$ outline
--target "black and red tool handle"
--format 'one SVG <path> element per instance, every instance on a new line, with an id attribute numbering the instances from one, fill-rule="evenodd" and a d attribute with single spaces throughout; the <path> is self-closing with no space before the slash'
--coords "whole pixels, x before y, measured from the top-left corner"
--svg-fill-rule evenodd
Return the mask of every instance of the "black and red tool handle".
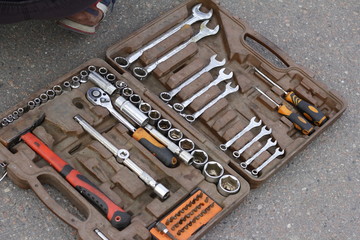
<path id="1" fill-rule="evenodd" d="M 110 222 L 112 226 L 120 230 L 124 229 L 126 227 L 130 224 L 131 220 L 131 216 L 118 206 L 110 199 L 94 184 L 88 179 L 84 176 L 78 171 L 71 167 L 67 162 L 62 159 L 55 153 L 44 143 L 40 139 L 30 132 L 29 132 L 21 136 L 21 139 L 31 148 L 44 159 L 57 171 L 76 189 L 105 215 Z"/>

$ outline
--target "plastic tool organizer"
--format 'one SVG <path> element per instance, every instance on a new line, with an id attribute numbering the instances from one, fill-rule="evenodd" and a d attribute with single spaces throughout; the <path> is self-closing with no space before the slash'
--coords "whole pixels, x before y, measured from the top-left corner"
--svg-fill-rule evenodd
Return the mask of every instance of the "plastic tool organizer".
<path id="1" fill-rule="evenodd" d="M 45 96 L 29 107 L 28 102 L 37 98 L 49 88 L 41 89 L 30 98 L 1 115 L 3 117 L 9 116 L 19 109 L 25 110 L 20 117 L 0 128 L 0 159 L 5 160 L 9 177 L 21 188 L 31 188 L 46 205 L 65 222 L 77 230 L 80 239 L 99 239 L 104 236 L 109 239 L 146 240 L 152 239 L 151 231 L 161 239 L 176 239 L 179 232 L 180 239 L 198 239 L 240 204 L 251 188 L 257 187 L 277 171 L 338 118 L 346 108 L 344 100 L 324 85 L 316 81 L 311 73 L 296 64 L 283 52 L 240 20 L 235 18 L 212 1 L 188 1 L 160 17 L 127 38 L 113 45 L 106 52 L 107 62 L 100 59 L 90 60 L 55 81 L 51 87 L 60 85 L 63 91 L 45 100 Z M 180 160 L 179 166 L 172 168 L 166 167 L 131 135 L 126 127 L 120 123 L 104 108 L 90 103 L 86 97 L 88 89 L 96 86 L 90 81 L 84 80 L 89 72 L 89 66 L 95 66 L 97 72 L 102 66 L 113 76 L 108 80 L 124 82 L 145 102 L 155 109 L 188 139 L 193 142 L 195 148 L 205 151 L 211 164 L 207 167 L 208 173 L 219 174 L 223 170 L 225 175 L 233 175 L 223 181 L 225 187 L 239 183 L 240 189 L 229 195 L 218 189 L 211 175 L 203 174 L 200 166 L 187 165 Z M 13 145 L 13 139 L 31 126 L 42 115 L 43 121 L 31 131 L 58 155 L 87 178 L 117 205 L 131 215 L 131 224 L 121 231 L 113 227 L 107 218 L 23 141 Z M 220 28 L 218 33 L 191 44 L 166 61 L 160 64 L 141 82 L 132 75 L 133 67 L 144 67 L 198 33 L 201 22 L 185 26 L 172 36 L 147 51 L 127 69 L 120 67 L 114 59 L 120 56 L 127 56 L 189 16 L 193 7 L 202 2 L 201 12 L 213 11 L 213 15 L 207 26 L 212 29 L 218 24 Z M 254 66 L 286 91 L 293 91 L 300 97 L 320 109 L 327 117 L 326 124 L 315 126 L 312 135 L 305 135 L 298 131 L 288 119 L 277 112 L 277 106 L 253 87 L 258 87 L 278 104 L 284 104 L 291 109 L 297 110 L 283 99 L 285 93 L 255 72 Z M 162 200 L 129 168 L 118 162 L 110 151 L 86 132 L 72 117 L 78 114 L 115 146 L 129 151 L 131 160 L 169 190 L 171 196 Z M 190 85 L 185 87 L 168 103 L 159 98 L 160 93 L 170 91 L 206 66 L 215 54 L 218 61 L 226 60 L 225 65 L 208 71 Z M 180 114 L 168 106 L 183 102 L 218 77 L 221 68 L 225 68 L 224 74 L 234 73 L 231 78 L 214 86 L 195 100 Z M 194 114 L 222 93 L 230 81 L 232 87 L 239 86 L 239 90 L 223 98 L 190 123 L 182 115 Z M 273 64 L 249 42 L 256 42 L 273 53 L 282 63 L 282 68 Z M 252 119 L 261 124 L 245 133 L 224 151 L 219 146 L 227 142 L 249 125 Z M 55 188 L 77 208 L 63 206 L 48 192 L 48 186 Z M 244 169 L 241 165 L 259 152 L 270 138 L 277 143 L 260 154 Z M 251 173 L 276 153 L 276 149 L 285 151 L 256 174 Z M 113 102 L 120 96 L 116 91 L 111 97 Z M 259 135 L 263 128 L 267 129 L 264 136 Z M 240 152 L 237 158 L 232 155 L 235 150 Z M 73 76 L 80 78 L 73 82 Z"/>

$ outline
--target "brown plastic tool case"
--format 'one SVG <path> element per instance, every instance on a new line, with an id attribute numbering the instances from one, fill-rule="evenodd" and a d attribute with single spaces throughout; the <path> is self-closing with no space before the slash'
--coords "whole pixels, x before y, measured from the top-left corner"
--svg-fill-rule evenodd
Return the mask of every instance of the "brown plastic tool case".
<path id="1" fill-rule="evenodd" d="M 23 115 L 0 129 L 0 159 L 6 162 L 9 177 L 20 187 L 32 189 L 51 210 L 68 224 L 76 229 L 80 239 L 99 239 L 98 230 L 109 239 L 125 239 L 148 240 L 155 236 L 165 239 L 171 239 L 166 232 L 178 239 L 198 239 L 214 225 L 237 207 L 251 189 L 257 187 L 288 162 L 341 115 L 347 107 L 342 98 L 314 79 L 313 74 L 296 64 L 283 52 L 240 20 L 231 16 L 228 12 L 212 1 L 188 1 L 150 23 L 127 38 L 111 46 L 106 53 L 108 63 L 100 59 L 90 60 L 52 83 L 61 86 L 90 66 L 103 67 L 116 76 L 116 80 L 122 81 L 154 109 L 158 110 L 163 118 L 168 120 L 200 149 L 207 153 L 210 161 L 217 161 L 224 169 L 224 173 L 232 175 L 240 181 L 240 189 L 237 193 L 226 196 L 219 193 L 216 183 L 208 182 L 200 169 L 182 162 L 176 168 L 168 168 L 131 136 L 128 130 L 105 109 L 89 102 L 86 97 L 87 90 L 96 85 L 88 81 L 72 87 L 30 110 L 25 100 L 0 116 L 6 117 L 21 107 L 25 109 Z M 111 226 L 109 221 L 57 172 L 28 146 L 22 142 L 10 147 L 10 141 L 43 113 L 45 118 L 42 124 L 34 129 L 33 133 L 43 141 L 57 154 L 91 181 L 114 202 L 131 215 L 131 224 L 120 231 Z M 143 67 L 155 61 L 172 49 L 187 40 L 199 31 L 200 22 L 184 27 L 173 36 L 145 52 L 129 69 L 121 68 L 114 59 L 120 56 L 125 57 L 189 16 L 194 6 L 202 2 L 202 12 L 215 11 L 207 27 L 212 28 L 219 24 L 220 29 L 218 33 L 191 44 L 168 60 L 160 64 L 146 79 L 139 81 L 131 73 L 135 66 Z M 258 87 L 279 104 L 284 104 L 295 110 L 282 98 L 283 92 L 254 73 L 254 66 L 287 91 L 292 90 L 300 97 L 320 109 L 327 117 L 327 122 L 321 126 L 316 126 L 314 133 L 308 136 L 300 133 L 288 119 L 277 112 L 276 106 L 253 88 Z M 191 123 L 169 106 L 183 101 L 211 82 L 219 73 L 220 68 L 226 68 L 225 73 L 233 72 L 233 77 L 225 82 L 231 82 L 232 87 L 239 86 L 239 90 L 223 98 L 203 113 L 198 119 Z M 73 118 L 78 113 L 118 148 L 128 149 L 132 160 L 157 181 L 169 189 L 170 197 L 162 201 L 129 169 L 116 161 L 115 157 L 101 144 L 87 133 Z M 227 59 L 224 66 L 211 70 L 183 89 L 168 103 L 161 100 L 158 94 L 172 90 L 207 65 L 211 56 L 217 54 L 216 60 Z M 189 114 L 196 112 L 224 91 L 226 83 L 219 83 L 191 103 L 184 113 Z M 252 117 L 262 121 L 261 125 L 249 131 L 223 152 L 219 147 L 247 126 Z M 272 132 L 256 141 L 237 158 L 233 157 L 233 151 L 240 149 L 255 137 L 265 124 Z M 277 144 L 263 152 L 245 169 L 239 166 L 265 145 L 268 138 L 276 140 Z M 250 172 L 259 166 L 274 153 L 276 146 L 286 152 L 275 159 L 256 176 Z M 61 205 L 49 192 L 48 186 L 52 186 L 76 208 Z M 274 65 L 255 45 L 272 52 L 283 66 Z M 202 222 L 189 221 L 196 219 L 196 207 L 203 207 L 208 210 L 199 217 Z M 32 96 L 31 100 L 50 89 L 45 87 Z M 186 229 L 179 219 L 187 223 Z M 111 100 L 120 95 L 114 93 Z M 211 214 L 205 221 L 206 212 Z M 188 220 L 182 218 L 188 215 Z"/>

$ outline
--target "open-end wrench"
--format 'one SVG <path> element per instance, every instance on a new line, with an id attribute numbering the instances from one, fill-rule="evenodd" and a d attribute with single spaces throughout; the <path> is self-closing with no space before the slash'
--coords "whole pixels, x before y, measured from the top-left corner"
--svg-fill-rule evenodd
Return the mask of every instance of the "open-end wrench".
<path id="1" fill-rule="evenodd" d="M 233 154 L 233 155 L 235 158 L 239 158 L 241 154 L 253 144 L 264 136 L 271 134 L 272 130 L 271 128 L 269 129 L 267 129 L 267 126 L 263 126 L 259 134 L 257 135 L 249 142 L 240 149 L 238 151 L 234 151 Z"/>
<path id="2" fill-rule="evenodd" d="M 135 67 L 133 70 L 133 74 L 137 79 L 142 80 L 147 77 L 149 73 L 153 71 L 159 64 L 167 60 L 182 50 L 186 47 L 191 43 L 194 43 L 200 40 L 205 37 L 210 36 L 217 34 L 220 28 L 218 24 L 214 29 L 212 29 L 208 28 L 207 25 L 209 21 L 207 20 L 200 25 L 200 29 L 198 33 L 185 42 L 171 50 L 154 62 L 150 64 L 143 68 L 141 67 Z"/>
<path id="3" fill-rule="evenodd" d="M 280 150 L 279 146 L 275 151 L 275 153 L 271 156 L 263 163 L 257 168 L 252 170 L 251 173 L 255 176 L 257 176 L 261 170 L 267 166 L 268 164 L 279 156 L 283 155 L 285 152 L 284 150 Z"/>
<path id="4" fill-rule="evenodd" d="M 173 105 L 173 109 L 178 112 L 181 112 L 189 105 L 198 97 L 200 96 L 212 87 L 220 83 L 221 82 L 229 79 L 232 78 L 233 74 L 233 72 L 231 72 L 228 74 L 224 74 L 225 68 L 222 68 L 219 72 L 219 74 L 217 78 L 208 85 L 202 89 L 200 90 L 191 97 L 181 103 L 174 103 Z"/>
<path id="5" fill-rule="evenodd" d="M 166 166 L 172 168 L 178 166 L 178 160 L 174 156 L 170 150 L 160 143 L 149 134 L 141 127 L 137 128 L 134 126 L 117 111 L 116 111 L 111 102 L 110 96 L 101 89 L 97 87 L 93 87 L 88 90 L 86 95 L 88 100 L 93 104 L 99 106 L 106 108 L 113 116 L 127 128 L 130 130 L 132 137 L 140 143 L 162 162 Z"/>
<path id="6" fill-rule="evenodd" d="M 256 117 L 253 117 L 250 121 L 250 123 L 242 130 L 231 139 L 224 144 L 220 144 L 220 149 L 224 151 L 226 151 L 228 147 L 230 147 L 235 141 L 241 137 L 247 132 L 256 127 L 260 126 L 262 124 L 262 120 L 256 122 Z"/>
<path id="7" fill-rule="evenodd" d="M 198 111 L 190 115 L 183 115 L 188 122 L 193 122 L 200 116 L 208 109 L 214 105 L 220 100 L 224 98 L 228 95 L 237 91 L 238 91 L 239 87 L 238 85 L 235 87 L 231 87 L 231 82 L 229 82 L 226 86 L 224 92 L 223 92 L 217 97 L 211 101 L 201 109 Z"/>
<path id="8" fill-rule="evenodd" d="M 83 128 L 87 132 L 93 137 L 97 140 L 113 154 L 118 162 L 126 166 L 132 171 L 145 183 L 152 188 L 157 195 L 162 199 L 169 198 L 170 192 L 166 187 L 159 183 L 148 174 L 144 171 L 129 158 L 130 154 L 126 149 L 119 149 L 97 131 L 87 122 L 79 115 L 74 116 L 74 118 Z"/>
<path id="9" fill-rule="evenodd" d="M 272 138 L 269 138 L 264 146 L 250 158 L 244 162 L 240 163 L 240 166 L 245 169 L 259 156 L 264 152 L 271 147 L 275 146 L 277 143 L 277 141 L 276 140 L 272 141 Z"/>
<path id="10" fill-rule="evenodd" d="M 139 59 L 142 54 L 147 50 L 153 47 L 178 31 L 184 26 L 187 25 L 191 25 L 199 21 L 210 19 L 212 16 L 213 12 L 212 8 L 209 12 L 205 13 L 201 11 L 200 10 L 202 4 L 198 4 L 192 8 L 192 15 L 180 23 L 158 37 L 148 43 L 136 51 L 132 53 L 126 57 L 117 57 L 114 59 L 116 63 L 120 65 L 121 67 L 126 68 L 138 59 Z"/>
<path id="11" fill-rule="evenodd" d="M 213 69 L 217 67 L 224 66 L 226 62 L 226 60 L 224 59 L 220 61 L 216 60 L 217 55 L 216 54 L 212 56 L 211 56 L 209 64 L 202 69 L 198 72 L 193 75 L 184 82 L 177 87 L 168 92 L 162 92 L 160 93 L 160 97 L 164 102 L 168 102 L 169 101 L 178 93 L 185 87 L 192 83 L 193 82 L 200 77 L 203 73 L 208 72 Z"/>

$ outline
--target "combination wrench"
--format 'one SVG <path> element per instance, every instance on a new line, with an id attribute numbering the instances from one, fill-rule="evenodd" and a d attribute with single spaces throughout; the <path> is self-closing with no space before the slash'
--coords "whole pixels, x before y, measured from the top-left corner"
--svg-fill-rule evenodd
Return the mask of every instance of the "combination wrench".
<path id="1" fill-rule="evenodd" d="M 161 198 L 161 199 L 165 199 L 169 197 L 170 191 L 166 187 L 159 183 L 154 179 L 147 173 L 141 169 L 138 165 L 129 158 L 130 154 L 127 149 L 119 149 L 97 131 L 85 120 L 79 115 L 74 116 L 74 120 L 78 122 L 83 128 L 87 132 L 94 138 L 97 140 L 113 154 L 118 162 L 126 166 L 137 175 L 140 179 L 154 190 L 155 194 Z"/>
<path id="2" fill-rule="evenodd" d="M 273 142 L 272 138 L 269 138 L 264 146 L 250 158 L 244 162 L 240 163 L 240 166 L 245 169 L 259 156 L 268 149 L 276 145 L 277 143 L 277 141 L 275 139 Z"/>
<path id="3" fill-rule="evenodd" d="M 260 126 L 262 124 L 262 120 L 256 122 L 256 117 L 253 117 L 250 121 L 250 123 L 242 130 L 232 138 L 224 144 L 220 144 L 220 146 L 219 146 L 221 150 L 225 151 L 237 140 L 241 137 L 247 132 L 256 127 Z"/>
<path id="4" fill-rule="evenodd" d="M 201 11 L 200 10 L 202 4 L 198 4 L 192 8 L 192 15 L 177 25 L 167 31 L 153 40 L 149 42 L 141 48 L 127 56 L 128 57 L 117 57 L 113 60 L 122 67 L 125 68 L 129 67 L 131 64 L 141 57 L 142 54 L 147 50 L 155 46 L 159 43 L 166 39 L 178 31 L 184 26 L 187 25 L 191 25 L 199 21 L 211 19 L 213 12 L 212 8 L 209 12 L 205 13 Z"/>
<path id="5" fill-rule="evenodd" d="M 200 25 L 200 29 L 198 33 L 185 42 L 178 46 L 173 49 L 161 57 L 159 59 L 143 68 L 141 67 L 135 67 L 133 70 L 133 74 L 138 80 L 142 80 L 148 76 L 148 74 L 152 72 L 160 63 L 164 62 L 182 50 L 186 47 L 191 43 L 193 43 L 197 42 L 203 38 L 209 36 L 211 36 L 217 34 L 220 28 L 218 24 L 214 29 L 212 29 L 208 28 L 207 25 L 209 21 L 207 20 Z"/>
<path id="6" fill-rule="evenodd" d="M 238 85 L 235 87 L 231 87 L 231 82 L 229 82 L 226 86 L 224 92 L 223 92 L 217 97 L 211 101 L 201 109 L 198 111 L 190 115 L 181 115 L 189 122 L 193 122 L 200 116 L 208 109 L 214 105 L 220 100 L 224 98 L 228 95 L 237 91 L 238 91 L 239 87 Z"/>
<path id="7" fill-rule="evenodd" d="M 224 74 L 225 68 L 222 68 L 219 72 L 219 74 L 217 78 L 208 85 L 200 90 L 191 97 L 184 101 L 180 103 L 174 103 L 173 105 L 173 109 L 178 112 L 181 112 L 189 105 L 198 97 L 200 96 L 212 87 L 218 84 L 223 81 L 228 80 L 233 77 L 233 72 L 231 72 L 228 74 Z"/>
<path id="8" fill-rule="evenodd" d="M 216 60 L 217 55 L 216 54 L 212 56 L 211 56 L 209 64 L 202 69 L 200 71 L 193 75 L 184 82 L 177 87 L 168 92 L 162 92 L 160 93 L 160 97 L 164 102 L 168 102 L 185 87 L 192 83 L 193 82 L 200 77 L 203 73 L 208 72 L 213 69 L 217 67 L 224 66 L 226 62 L 226 60 L 224 59 L 220 61 Z"/>
<path id="9" fill-rule="evenodd" d="M 268 130 L 266 126 L 263 126 L 259 134 L 257 135 L 249 142 L 240 149 L 236 151 L 233 152 L 233 156 L 236 158 L 239 158 L 241 154 L 253 144 L 264 136 L 271 134 L 272 130 L 271 128 L 269 129 Z"/>
<path id="10" fill-rule="evenodd" d="M 145 147 L 147 149 L 166 166 L 172 168 L 178 166 L 178 160 L 174 156 L 170 150 L 165 147 L 157 141 L 141 127 L 137 128 L 121 115 L 113 106 L 111 102 L 110 96 L 101 89 L 102 88 L 94 87 L 88 90 L 86 96 L 89 101 L 96 106 L 100 106 L 107 109 L 112 116 L 113 116 L 121 123 L 127 128 L 128 128 L 131 133 L 132 137 Z"/>
<path id="11" fill-rule="evenodd" d="M 275 151 L 275 153 L 271 156 L 263 163 L 257 168 L 252 170 L 252 172 L 251 170 L 252 175 L 257 176 L 262 169 L 263 169 L 271 162 L 279 156 L 283 155 L 285 152 L 284 150 L 280 150 L 279 146 Z"/>

